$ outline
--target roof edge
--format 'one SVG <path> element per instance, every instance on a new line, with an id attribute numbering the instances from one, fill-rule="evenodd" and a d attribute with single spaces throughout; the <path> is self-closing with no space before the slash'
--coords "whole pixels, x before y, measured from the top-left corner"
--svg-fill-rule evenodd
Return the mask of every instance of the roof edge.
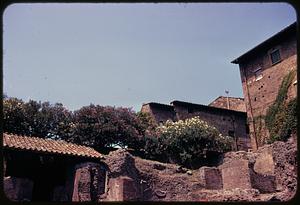
<path id="1" fill-rule="evenodd" d="M 241 62 L 241 60 L 252 54 L 253 54 L 253 52 L 259 49 L 269 43 L 275 38 L 288 32 L 291 30 L 296 29 L 297 31 L 297 21 L 293 23 L 286 27 L 280 31 L 276 33 L 261 43 L 257 45 L 243 54 L 237 58 L 231 61 L 231 63 L 236 64 L 242 63 Z"/>

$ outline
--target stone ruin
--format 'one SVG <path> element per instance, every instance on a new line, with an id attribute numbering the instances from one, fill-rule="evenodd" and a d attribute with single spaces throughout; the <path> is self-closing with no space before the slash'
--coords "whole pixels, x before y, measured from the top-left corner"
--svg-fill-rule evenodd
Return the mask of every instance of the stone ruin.
<path id="1" fill-rule="evenodd" d="M 112 152 L 107 156 L 105 161 L 109 168 L 107 196 L 99 201 L 286 201 L 292 199 L 296 191 L 297 182 L 296 177 L 297 164 L 296 157 L 296 142 L 288 141 L 290 142 L 276 142 L 270 145 L 266 145 L 260 148 L 255 152 L 248 152 L 242 151 L 226 153 L 223 159 L 217 167 L 202 167 L 196 170 L 188 170 L 177 165 L 142 159 L 138 157 L 134 157 L 125 150 L 119 150 Z"/>
<path id="2" fill-rule="evenodd" d="M 226 153 L 220 163 L 213 167 L 204 167 L 194 170 L 190 170 L 174 164 L 161 163 L 156 161 L 147 160 L 131 155 L 127 150 L 121 149 L 112 152 L 105 156 L 105 160 L 101 163 L 93 162 L 81 162 L 73 166 L 72 173 L 68 175 L 65 184 L 54 187 L 52 201 L 155 201 L 286 201 L 293 198 L 296 191 L 297 182 L 296 177 L 297 169 L 296 150 L 296 143 L 291 140 L 287 142 L 276 142 L 270 145 L 266 145 L 260 148 L 255 152 L 250 152 L 242 151 Z M 17 201 L 30 201 L 32 193 L 31 192 L 33 184 L 30 180 L 7 176 L 4 180 L 6 196 L 11 199 Z"/>

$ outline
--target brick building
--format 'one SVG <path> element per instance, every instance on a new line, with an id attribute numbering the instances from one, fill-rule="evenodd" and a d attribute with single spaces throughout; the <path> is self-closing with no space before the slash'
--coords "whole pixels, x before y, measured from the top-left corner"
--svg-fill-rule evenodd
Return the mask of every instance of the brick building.
<path id="1" fill-rule="evenodd" d="M 158 124 L 166 122 L 167 120 L 176 121 L 176 114 L 173 106 L 159 103 L 151 102 L 149 103 L 143 104 L 141 110 L 142 112 L 146 112 L 150 114 L 152 117 Z"/>
<path id="2" fill-rule="evenodd" d="M 250 131 L 251 145 L 253 149 L 255 149 L 265 143 L 263 140 L 262 136 L 268 136 L 269 134 L 265 126 L 264 117 L 268 108 L 275 100 L 278 93 L 278 90 L 284 77 L 291 71 L 297 72 L 297 51 L 296 28 L 296 22 L 281 31 L 234 60 L 231 62 L 239 65 L 240 73 L 249 125 Z M 296 97 L 297 90 L 296 89 L 297 79 L 296 74 L 288 91 L 288 98 L 291 99 Z"/>
<path id="3" fill-rule="evenodd" d="M 247 150 L 250 146 L 247 131 L 247 126 L 246 121 L 247 117 L 246 112 L 243 112 L 234 110 L 230 110 L 226 108 L 215 107 L 204 105 L 180 101 L 173 101 L 170 105 L 166 105 L 158 103 L 151 103 L 143 104 L 141 111 L 144 112 L 148 112 L 158 124 L 166 122 L 168 120 L 176 121 L 198 116 L 203 120 L 207 121 L 211 125 L 216 127 L 223 135 L 228 135 L 234 137 L 236 143 L 235 144 L 236 149 L 241 150 Z"/>
<path id="4" fill-rule="evenodd" d="M 209 106 L 222 108 L 239 111 L 244 112 L 246 112 L 245 101 L 244 103 L 244 98 L 230 97 L 220 96 L 217 98 L 209 104 Z"/>

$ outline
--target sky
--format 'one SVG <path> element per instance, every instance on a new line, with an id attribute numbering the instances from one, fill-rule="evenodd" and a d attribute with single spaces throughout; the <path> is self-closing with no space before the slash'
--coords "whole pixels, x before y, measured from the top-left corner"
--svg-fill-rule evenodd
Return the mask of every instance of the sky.
<path id="1" fill-rule="evenodd" d="M 106 106 L 131 107 L 138 112 L 143 103 L 156 102 L 167 104 L 174 100 L 178 100 L 202 104 L 208 104 L 219 96 L 225 95 L 225 90 L 229 90 L 229 95 L 235 97 L 243 97 L 242 87 L 238 65 L 229 63 L 233 60 L 292 23 L 296 21 L 296 13 L 291 5 L 284 3 L 155 3 L 121 4 L 115 3 L 83 4 L 52 4 L 42 3 L 38 4 L 13 4 L 6 8 L 3 14 L 3 92 L 10 97 L 16 97 L 27 101 L 31 99 L 38 101 L 54 103 L 59 102 L 70 110 L 76 110 L 91 103 Z"/>

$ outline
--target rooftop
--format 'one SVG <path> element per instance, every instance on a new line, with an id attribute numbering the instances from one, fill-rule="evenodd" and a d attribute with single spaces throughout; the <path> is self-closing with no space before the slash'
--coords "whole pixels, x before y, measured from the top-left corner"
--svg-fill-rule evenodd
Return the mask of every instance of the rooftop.
<path id="1" fill-rule="evenodd" d="M 151 102 L 143 104 L 143 107 L 145 105 L 149 105 L 151 107 L 155 107 L 164 109 L 173 111 L 173 109 L 174 111 L 173 106 L 167 104 L 163 104 L 155 102 Z"/>
<path id="2" fill-rule="evenodd" d="M 244 101 L 244 98 L 238 97 L 234 97 L 228 96 L 229 99 L 235 100 L 239 100 Z M 227 98 L 227 96 L 221 96 L 217 97 L 215 100 L 211 101 L 213 102 L 221 98 Z"/>
<path id="3" fill-rule="evenodd" d="M 292 34 L 296 35 L 296 32 L 297 24 L 295 21 L 294 23 L 285 28 L 269 38 L 253 48 L 237 58 L 230 63 L 239 64 L 247 59 L 252 56 L 256 54 L 257 51 L 262 50 L 273 44 L 273 43 L 286 37 Z"/>
<path id="4" fill-rule="evenodd" d="M 103 159 L 104 157 L 102 155 L 92 148 L 71 143 L 66 142 L 62 140 L 42 139 L 43 138 L 31 137 L 21 136 L 10 134 L 3 133 L 3 148 L 9 149 L 29 151 L 33 151 L 43 153 L 57 154 L 64 155 L 81 157 L 96 158 Z"/>
<path id="5" fill-rule="evenodd" d="M 192 107 L 205 110 L 212 111 L 218 113 L 218 112 L 229 113 L 241 114 L 243 115 L 247 113 L 239 111 L 224 108 L 214 107 L 206 105 L 191 103 L 189 102 L 179 101 L 176 100 L 171 102 L 172 105 L 176 105 L 176 104 L 178 105 Z"/>

